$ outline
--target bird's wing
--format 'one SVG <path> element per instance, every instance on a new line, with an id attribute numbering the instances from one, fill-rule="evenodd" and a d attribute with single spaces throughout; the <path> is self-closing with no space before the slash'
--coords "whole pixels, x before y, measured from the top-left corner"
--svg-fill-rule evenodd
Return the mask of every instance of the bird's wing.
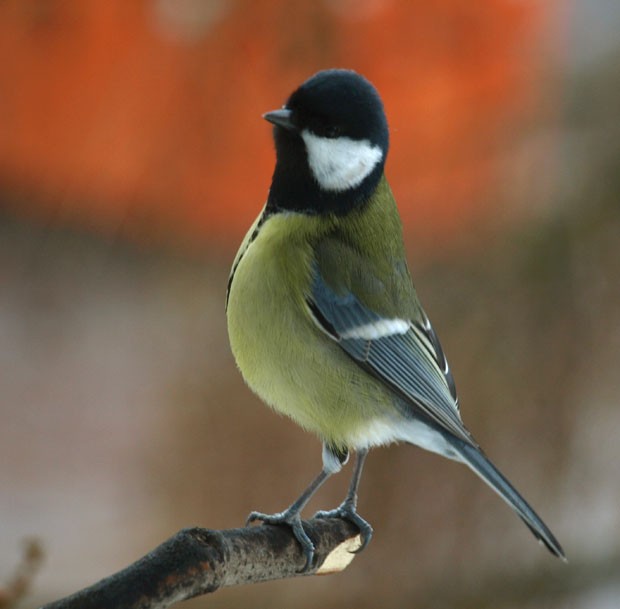
<path id="1" fill-rule="evenodd" d="M 333 340 L 361 367 L 395 392 L 408 409 L 404 415 L 423 417 L 448 439 L 454 453 L 499 494 L 516 512 L 539 540 L 554 554 L 565 559 L 562 548 L 546 525 L 503 475 L 488 459 L 463 425 L 459 414 L 454 383 L 438 339 L 426 315 L 419 305 L 407 273 L 403 272 L 400 258 L 390 261 L 382 269 L 352 254 L 347 260 L 353 263 L 353 270 L 347 265 L 335 265 L 336 258 L 330 255 L 318 258 L 307 303 L 310 314 L 319 328 Z M 407 280 L 405 290 L 401 289 L 403 278 Z M 394 269 L 394 274 L 390 276 L 389 268 Z M 377 297 L 382 288 L 383 298 Z"/>
<path id="2" fill-rule="evenodd" d="M 417 319 L 411 319 L 382 315 L 363 303 L 352 290 L 339 285 L 337 289 L 330 287 L 322 275 L 320 266 L 316 265 L 310 294 L 307 300 L 308 309 L 315 323 L 357 363 L 400 396 L 411 406 L 411 415 L 420 412 L 442 430 L 450 433 L 469 444 L 475 443 L 461 421 L 454 382 L 438 338 L 425 314 L 421 311 Z"/>

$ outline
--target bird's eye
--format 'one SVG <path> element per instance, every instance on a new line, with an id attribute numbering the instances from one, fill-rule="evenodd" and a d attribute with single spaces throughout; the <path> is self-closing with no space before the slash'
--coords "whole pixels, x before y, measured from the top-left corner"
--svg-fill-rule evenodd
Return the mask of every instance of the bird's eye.
<path id="1" fill-rule="evenodd" d="M 325 126 L 323 135 L 328 138 L 335 138 L 339 137 L 342 133 L 342 131 L 340 127 L 334 125 L 330 126 Z"/>

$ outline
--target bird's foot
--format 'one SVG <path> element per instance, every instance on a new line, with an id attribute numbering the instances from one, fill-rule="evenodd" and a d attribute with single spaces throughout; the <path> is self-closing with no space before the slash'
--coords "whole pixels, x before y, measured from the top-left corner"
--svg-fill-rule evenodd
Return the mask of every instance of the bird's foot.
<path id="1" fill-rule="evenodd" d="M 266 524 L 277 525 L 286 525 L 291 528 L 294 536 L 300 544 L 306 560 L 304 567 L 299 571 L 302 573 L 307 572 L 311 567 L 314 559 L 315 551 L 315 546 L 303 528 L 302 522 L 299 510 L 289 509 L 272 515 L 254 511 L 250 513 L 246 521 L 246 526 L 254 522 L 260 521 Z"/>
<path id="2" fill-rule="evenodd" d="M 361 543 L 360 547 L 353 552 L 358 554 L 367 546 L 371 539 L 373 534 L 372 526 L 357 513 L 356 506 L 356 501 L 347 498 L 338 508 L 331 510 L 318 512 L 313 516 L 316 518 L 339 518 L 347 520 L 356 526 L 360 530 Z"/>

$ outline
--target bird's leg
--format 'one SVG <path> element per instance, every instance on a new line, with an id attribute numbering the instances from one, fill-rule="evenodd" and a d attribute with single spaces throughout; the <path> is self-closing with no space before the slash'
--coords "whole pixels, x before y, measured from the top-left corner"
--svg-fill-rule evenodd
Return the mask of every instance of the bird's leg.
<path id="1" fill-rule="evenodd" d="M 354 471 L 348 491 L 344 501 L 339 507 L 333 510 L 325 511 L 319 511 L 314 516 L 318 518 L 325 518 L 334 517 L 343 518 L 353 523 L 360 531 L 361 541 L 361 545 L 355 552 L 360 552 L 366 547 L 372 538 L 373 530 L 370 524 L 361 517 L 357 512 L 357 503 L 358 497 L 357 492 L 365 460 L 368 453 L 368 449 L 358 450 Z"/>
<path id="2" fill-rule="evenodd" d="M 299 498 L 284 511 L 271 515 L 253 511 L 247 518 L 246 525 L 256 521 L 261 521 L 267 524 L 285 524 L 290 526 L 296 539 L 300 544 L 306 559 L 302 572 L 306 571 L 311 567 L 314 556 L 315 548 L 313 543 L 304 530 L 301 519 L 301 512 L 313 495 L 332 473 L 324 467 L 319 474 L 304 491 Z"/>

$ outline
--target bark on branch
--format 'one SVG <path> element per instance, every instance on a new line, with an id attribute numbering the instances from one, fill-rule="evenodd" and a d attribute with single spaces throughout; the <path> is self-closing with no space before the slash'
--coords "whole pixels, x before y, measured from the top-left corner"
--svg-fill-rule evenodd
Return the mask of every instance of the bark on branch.
<path id="1" fill-rule="evenodd" d="M 68 597 L 45 605 L 42 609 L 162 609 L 184 600 L 215 591 L 223 587 L 298 576 L 306 561 L 289 527 L 265 525 L 256 527 L 219 531 L 200 528 L 183 529 L 128 567 Z M 350 522 L 334 518 L 304 521 L 304 527 L 316 548 L 315 564 L 305 575 L 334 573 L 343 570 L 351 561 L 360 543 L 358 531 Z"/>

